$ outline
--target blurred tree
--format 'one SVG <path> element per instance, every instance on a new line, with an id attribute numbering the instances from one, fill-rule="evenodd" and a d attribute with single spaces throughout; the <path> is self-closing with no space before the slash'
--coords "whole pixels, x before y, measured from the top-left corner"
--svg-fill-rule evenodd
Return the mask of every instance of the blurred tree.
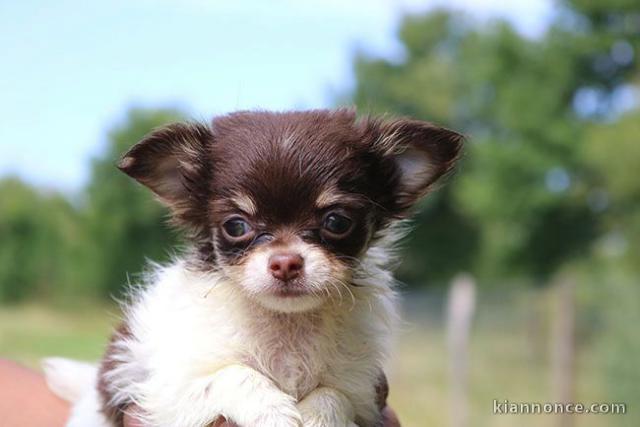
<path id="1" fill-rule="evenodd" d="M 87 233 L 90 241 L 87 250 L 87 263 L 91 266 L 93 283 L 87 284 L 98 289 L 105 294 L 119 295 L 129 279 L 128 274 L 137 274 L 143 270 L 146 258 L 160 262 L 167 259 L 176 243 L 176 236 L 172 234 L 166 223 L 167 212 L 158 202 L 154 201 L 150 192 L 117 170 L 115 165 L 120 157 L 132 146 L 139 141 L 152 129 L 168 123 L 184 119 L 184 115 L 174 109 L 148 110 L 134 109 L 129 111 L 124 122 L 108 132 L 107 145 L 103 154 L 92 161 L 91 176 L 86 195 Z"/>
<path id="2" fill-rule="evenodd" d="M 457 177 L 449 182 L 447 190 L 432 196 L 417 219 L 417 230 L 407 249 L 402 277 L 406 280 L 436 281 L 450 278 L 457 269 L 467 269 L 486 279 L 518 277 L 544 282 L 565 264 L 578 256 L 588 254 L 601 231 L 604 213 L 593 204 L 594 164 L 586 162 L 582 154 L 591 124 L 613 119 L 621 98 L 631 93 L 632 78 L 638 76 L 638 51 L 640 35 L 640 4 L 632 0 L 587 1 L 562 1 L 562 9 L 547 32 L 540 39 L 526 39 L 505 22 L 495 21 L 486 26 L 479 26 L 457 14 L 441 11 L 405 18 L 398 33 L 405 50 L 404 59 L 396 61 L 358 56 L 355 61 L 356 85 L 352 99 L 364 110 L 414 116 L 467 132 L 471 139 Z"/>
<path id="3" fill-rule="evenodd" d="M 608 259 L 622 259 L 627 271 L 640 272 L 640 180 L 635 174 L 635 169 L 640 163 L 640 110 L 635 110 L 624 115 L 616 122 L 595 124 L 589 130 L 585 141 L 584 160 L 591 168 L 595 185 L 589 193 L 589 202 L 594 209 L 604 214 L 604 234 L 597 246 L 598 254 Z"/>
<path id="4" fill-rule="evenodd" d="M 81 244 L 79 229 L 79 213 L 59 194 L 44 194 L 39 192 L 15 178 L 5 178 L 0 183 L 0 234 L 2 241 L 0 248 L 0 302 L 15 302 L 29 298 L 44 298 L 63 293 L 78 284 L 80 277 L 72 267 Z"/>

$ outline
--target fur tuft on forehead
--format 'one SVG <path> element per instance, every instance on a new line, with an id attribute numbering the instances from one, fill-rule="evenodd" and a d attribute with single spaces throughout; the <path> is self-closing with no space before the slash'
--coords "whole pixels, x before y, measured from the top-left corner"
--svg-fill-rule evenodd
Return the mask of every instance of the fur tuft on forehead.
<path id="1" fill-rule="evenodd" d="M 212 126 L 216 143 L 212 148 L 216 166 L 213 176 L 213 187 L 221 190 L 214 198 L 226 198 L 237 193 L 247 194 L 254 202 L 258 213 L 270 220 L 291 221 L 315 208 L 315 202 L 320 192 L 329 187 L 346 186 L 348 191 L 366 192 L 366 180 L 361 155 L 367 151 L 361 134 L 355 126 L 356 116 L 352 110 L 318 111 L 282 113 L 260 112 L 240 112 L 214 119 Z"/>

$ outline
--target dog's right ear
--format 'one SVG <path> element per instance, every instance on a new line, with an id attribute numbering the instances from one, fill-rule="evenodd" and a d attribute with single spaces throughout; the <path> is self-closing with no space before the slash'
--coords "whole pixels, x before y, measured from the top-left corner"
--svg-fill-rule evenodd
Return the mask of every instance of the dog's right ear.
<path id="1" fill-rule="evenodd" d="M 197 206 L 192 206 L 196 200 L 205 200 L 208 192 L 210 169 L 209 152 L 208 148 L 213 141 L 211 129 L 201 124 L 193 123 L 175 123 L 155 130 L 131 148 L 122 158 L 118 164 L 119 169 L 153 191 L 163 204 L 167 205 L 172 211 L 177 222 L 188 223 L 197 219 L 193 215 L 202 215 Z"/>

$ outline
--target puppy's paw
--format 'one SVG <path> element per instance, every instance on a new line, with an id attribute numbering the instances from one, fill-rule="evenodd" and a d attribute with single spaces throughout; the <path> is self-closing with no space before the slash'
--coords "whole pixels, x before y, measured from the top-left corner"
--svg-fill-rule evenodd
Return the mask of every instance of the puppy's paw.
<path id="1" fill-rule="evenodd" d="M 359 427 L 353 422 L 346 415 L 338 413 L 312 413 L 309 411 L 302 412 L 302 425 L 305 427 Z"/>
<path id="2" fill-rule="evenodd" d="M 294 404 L 287 404 L 267 409 L 262 412 L 252 421 L 245 427 L 303 427 L 302 416 Z"/>
<path id="3" fill-rule="evenodd" d="M 306 398 L 299 402 L 297 407 L 302 417 L 304 427 L 358 427 L 353 421 L 354 415 L 350 405 L 347 401 L 343 402 L 341 396 L 325 390 L 318 389 Z"/>

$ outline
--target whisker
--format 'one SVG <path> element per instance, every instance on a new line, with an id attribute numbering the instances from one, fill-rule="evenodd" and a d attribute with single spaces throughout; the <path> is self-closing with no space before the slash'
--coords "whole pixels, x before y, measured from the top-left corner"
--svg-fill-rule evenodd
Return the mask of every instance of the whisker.
<path id="1" fill-rule="evenodd" d="M 356 299 L 354 294 L 347 284 L 343 281 L 339 279 L 335 279 L 335 282 L 331 281 L 330 282 L 331 284 L 335 286 L 339 285 L 345 289 L 346 289 L 350 296 L 351 296 L 352 304 L 349 310 L 353 310 L 353 308 L 355 308 L 356 303 Z M 342 295 L 341 291 L 340 294 Z M 339 286 L 338 289 L 340 289 Z"/>

